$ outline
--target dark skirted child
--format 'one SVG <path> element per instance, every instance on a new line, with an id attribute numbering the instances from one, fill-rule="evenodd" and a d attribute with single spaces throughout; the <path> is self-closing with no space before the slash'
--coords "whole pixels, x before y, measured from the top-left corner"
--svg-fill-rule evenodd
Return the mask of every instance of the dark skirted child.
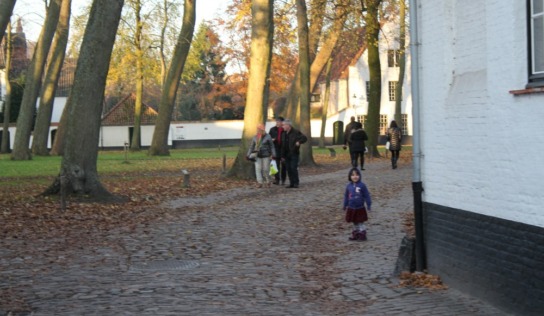
<path id="1" fill-rule="evenodd" d="M 353 223 L 354 227 L 352 232 L 352 236 L 348 240 L 363 241 L 367 239 L 366 234 L 366 228 L 364 224 L 368 219 L 367 210 L 371 212 L 371 198 L 367 186 L 362 181 L 361 171 L 356 168 L 352 168 L 349 172 L 348 178 L 349 182 L 346 187 L 344 195 L 343 208 L 345 212 L 345 220 L 349 223 Z"/>

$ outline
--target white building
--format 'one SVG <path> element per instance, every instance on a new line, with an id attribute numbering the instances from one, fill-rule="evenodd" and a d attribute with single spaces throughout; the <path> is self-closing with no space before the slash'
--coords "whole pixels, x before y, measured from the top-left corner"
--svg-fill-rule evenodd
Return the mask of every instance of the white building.
<path id="1" fill-rule="evenodd" d="M 369 81 L 368 53 L 367 46 L 363 43 L 356 54 L 347 62 L 341 59 L 335 58 L 334 62 L 339 66 L 331 81 L 330 96 L 328 105 L 329 121 L 337 119 L 345 124 L 349 123 L 351 115 L 364 124 L 368 111 Z M 401 48 L 399 42 L 400 26 L 396 23 L 389 22 L 382 26 L 379 36 L 379 44 L 382 85 L 380 109 L 380 134 L 384 135 L 390 122 L 394 119 L 395 112 L 396 86 L 399 81 L 399 53 Z M 402 126 L 404 135 L 412 135 L 412 106 L 410 78 L 410 53 L 406 48 L 405 52 L 406 60 L 406 71 L 403 82 L 401 109 L 402 122 L 397 122 Z M 320 99 L 323 103 L 325 91 L 325 82 L 320 82 Z M 409 46 L 409 37 L 407 33 L 406 38 L 406 45 Z M 405 137 L 405 141 L 411 138 Z M 382 138 L 381 142 L 386 143 Z"/>
<path id="2" fill-rule="evenodd" d="M 419 130 L 414 132 L 414 182 L 422 185 L 422 211 L 425 258 L 428 271 L 441 276 L 447 284 L 491 302 L 509 312 L 520 315 L 542 315 L 544 307 L 544 196 L 542 192 L 544 136 L 541 119 L 544 112 L 544 0 L 505 1 L 493 0 L 470 1 L 466 0 L 437 1 L 433 0 L 411 0 L 412 29 L 413 51 L 414 119 L 420 121 Z"/>

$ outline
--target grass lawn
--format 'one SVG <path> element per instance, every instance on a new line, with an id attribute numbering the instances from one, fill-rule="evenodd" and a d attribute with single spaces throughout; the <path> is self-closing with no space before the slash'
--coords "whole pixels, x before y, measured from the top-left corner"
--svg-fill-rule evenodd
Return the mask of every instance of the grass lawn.
<path id="1" fill-rule="evenodd" d="M 194 169 L 197 164 L 222 166 L 224 155 L 227 160 L 227 168 L 238 153 L 238 147 L 222 147 L 220 148 L 210 148 L 178 149 L 170 150 L 170 156 L 147 156 L 147 150 L 143 150 L 138 152 L 110 151 L 100 151 L 98 155 L 97 167 L 99 174 L 103 175 L 110 174 L 164 172 L 180 171 L 182 169 Z M 55 177 L 59 172 L 62 158 L 59 156 L 34 156 L 32 160 L 22 161 L 12 161 L 9 154 L 0 154 L 0 178 L 10 178 L 10 180 L 41 177 Z M 330 154 L 328 149 L 324 148 L 313 147 L 313 153 L 315 157 L 326 156 Z M 336 151 L 340 154 L 342 151 L 339 146 Z"/>

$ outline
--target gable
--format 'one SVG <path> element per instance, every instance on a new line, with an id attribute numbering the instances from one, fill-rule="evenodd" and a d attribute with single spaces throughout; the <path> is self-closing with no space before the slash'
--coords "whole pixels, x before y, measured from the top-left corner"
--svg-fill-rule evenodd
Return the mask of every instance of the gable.
<path id="1" fill-rule="evenodd" d="M 123 99 L 118 103 L 107 113 L 103 116 L 102 121 L 102 125 L 108 126 L 109 125 L 134 125 L 134 118 L 135 98 L 134 94 L 130 94 Z M 155 124 L 158 113 L 155 109 L 143 103 L 142 108 L 141 125 L 150 125 Z"/>

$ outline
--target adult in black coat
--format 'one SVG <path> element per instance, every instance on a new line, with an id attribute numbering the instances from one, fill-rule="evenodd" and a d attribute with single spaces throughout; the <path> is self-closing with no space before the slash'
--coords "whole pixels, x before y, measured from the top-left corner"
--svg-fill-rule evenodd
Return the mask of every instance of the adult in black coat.
<path id="1" fill-rule="evenodd" d="M 275 147 L 277 155 L 281 155 L 281 146 L 282 136 L 284 132 L 283 125 L 284 118 L 280 116 L 276 118 L 276 125 L 269 129 L 269 133 L 273 140 Z M 274 174 L 275 179 L 273 183 L 277 185 L 281 183 L 283 186 L 287 177 L 287 173 L 285 163 L 278 159 L 278 173 Z"/>
<path id="2" fill-rule="evenodd" d="M 307 138 L 304 134 L 297 130 L 292 127 L 290 120 L 286 119 L 283 123 L 283 127 L 284 131 L 282 138 L 281 144 L 281 159 L 285 164 L 287 170 L 287 174 L 289 179 L 289 184 L 286 188 L 299 188 L 299 179 L 298 168 L 300 152 L 300 146 L 307 142 Z"/>
<path id="3" fill-rule="evenodd" d="M 357 169 L 358 165 L 358 161 L 360 160 L 360 170 L 364 170 L 364 164 L 365 160 L 364 156 L 366 149 L 365 143 L 368 139 L 366 132 L 362 129 L 362 125 L 360 122 L 356 122 L 355 126 L 354 131 L 352 131 L 349 139 L 350 147 L 350 154 L 352 166 Z"/>

